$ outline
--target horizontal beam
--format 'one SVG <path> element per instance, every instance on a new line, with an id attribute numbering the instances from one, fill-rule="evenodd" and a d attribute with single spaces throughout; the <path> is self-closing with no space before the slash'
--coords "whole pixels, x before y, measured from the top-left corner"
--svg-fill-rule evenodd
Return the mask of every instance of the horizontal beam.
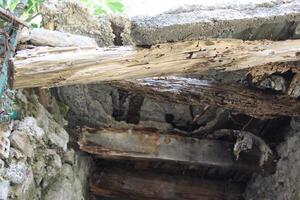
<path id="1" fill-rule="evenodd" d="M 152 46 L 150 48 L 132 47 L 100 48 L 88 47 L 40 47 L 18 52 L 14 61 L 15 69 L 15 88 L 46 87 L 52 87 L 76 84 L 84 84 L 105 81 L 134 79 L 147 77 L 180 74 L 184 75 L 191 74 L 219 74 L 225 72 L 236 72 L 242 70 L 249 70 L 255 67 L 276 65 L 276 63 L 282 63 L 300 60 L 299 54 L 300 50 L 300 40 L 292 40 L 275 42 L 267 41 L 247 41 L 227 39 L 222 40 L 218 39 L 212 40 L 191 41 L 161 44 Z"/>
<path id="2" fill-rule="evenodd" d="M 79 140 L 80 150 L 102 157 L 100 158 L 111 159 L 140 160 L 167 161 L 178 162 L 186 164 L 192 164 L 225 168 L 227 169 L 231 168 L 246 171 L 258 171 L 259 169 L 257 162 L 252 160 L 252 162 L 240 160 L 235 160 L 232 147 L 229 143 L 215 140 L 198 139 L 176 135 L 168 134 L 161 134 L 155 130 L 141 128 L 123 129 L 105 128 L 93 131 L 83 131 L 81 139 Z M 259 157 L 259 155 L 254 155 L 255 159 Z"/>
<path id="3" fill-rule="evenodd" d="M 171 200 L 181 200 L 185 199 L 194 200 L 222 200 L 226 199 L 237 200 L 242 198 L 243 188 L 243 184 L 238 184 L 222 181 L 213 181 L 185 176 L 175 175 L 171 176 L 163 174 L 159 174 L 152 172 L 145 172 L 125 170 L 124 169 L 110 168 L 98 172 L 94 172 L 89 184 L 89 189 L 93 194 L 106 197 L 115 197 L 123 199 L 131 199 L 138 200 L 142 199 Z"/>
<path id="4" fill-rule="evenodd" d="M 220 84 L 203 80 L 170 76 L 170 77 L 147 78 L 130 81 L 120 81 L 110 82 L 109 84 L 116 87 L 144 95 L 157 100 L 193 105 L 209 105 L 222 107 L 226 109 L 232 110 L 255 117 L 262 118 L 273 118 L 279 116 L 291 116 L 295 117 L 300 116 L 300 101 L 284 95 L 269 94 L 266 92 L 257 91 L 236 85 L 228 85 Z"/>

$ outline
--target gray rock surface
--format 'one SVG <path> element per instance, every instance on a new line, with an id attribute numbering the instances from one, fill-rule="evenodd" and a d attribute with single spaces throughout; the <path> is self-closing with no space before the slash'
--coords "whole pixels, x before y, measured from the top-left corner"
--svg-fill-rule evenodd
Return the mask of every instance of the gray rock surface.
<path id="1" fill-rule="evenodd" d="M 33 148 L 31 144 L 30 138 L 28 136 L 25 132 L 18 131 L 14 131 L 11 136 L 10 141 L 11 139 L 11 145 L 16 148 L 20 150 L 26 156 L 32 158 L 33 156 Z"/>
<path id="2" fill-rule="evenodd" d="M 164 13 L 153 17 L 136 17 L 131 20 L 133 21 L 131 35 L 134 42 L 138 45 L 150 45 L 165 42 L 209 38 L 209 37 L 222 38 L 258 39 L 271 39 L 275 40 L 282 39 L 286 39 L 292 36 L 300 20 L 300 0 L 288 1 L 279 0 L 257 5 L 254 7 L 233 7 L 229 6 L 209 7 L 194 5 Z"/>
<path id="3" fill-rule="evenodd" d="M 43 24 L 46 29 L 62 31 L 81 35 L 90 37 L 95 39 L 99 46 L 109 46 L 113 45 L 115 35 L 112 32 L 111 24 L 108 19 L 104 18 L 97 18 L 92 15 L 90 11 L 76 0 L 58 1 L 60 0 L 45 0 L 41 6 L 41 12 L 43 16 Z"/>
<path id="4" fill-rule="evenodd" d="M 276 75 L 271 75 L 271 76 L 264 79 L 258 84 L 258 88 L 266 89 L 270 89 L 278 92 L 285 93 L 287 89 L 287 85 L 286 81 L 282 76 Z"/>
<path id="5" fill-rule="evenodd" d="M 258 175 L 254 176 L 248 184 L 245 194 L 246 194 L 246 200 L 254 200 L 258 199 L 267 200 L 296 200 L 300 199 L 300 149 L 300 132 L 291 130 L 285 142 L 282 143 L 277 149 L 280 158 L 277 164 L 276 170 L 275 174 L 266 176 Z"/>
<path id="6" fill-rule="evenodd" d="M 82 47 L 88 46 L 97 47 L 97 45 L 96 41 L 92 38 L 84 36 L 71 34 L 72 33 L 66 33 L 64 32 L 47 30 L 45 29 L 36 28 L 30 31 L 30 43 L 37 46 L 42 46 L 63 47 L 67 47 L 71 46 Z"/>
<path id="7" fill-rule="evenodd" d="M 89 124 L 91 123 L 100 125 L 101 124 L 106 123 L 108 124 L 113 122 L 114 120 L 112 116 L 113 114 L 113 99 L 119 99 L 117 89 L 103 85 L 99 84 L 92 84 L 90 85 L 84 85 L 68 86 L 62 87 L 58 89 L 58 94 L 61 100 L 68 105 L 70 109 L 74 115 L 70 117 L 75 118 L 77 117 L 79 119 L 70 119 L 73 120 L 78 120 L 83 121 Z"/>
<path id="8" fill-rule="evenodd" d="M 298 23 L 295 29 L 293 36 L 293 38 L 298 39 L 300 38 L 300 23 Z"/>
<path id="9" fill-rule="evenodd" d="M 15 184 L 22 184 L 27 178 L 28 168 L 25 163 L 21 162 L 17 162 L 19 163 L 13 163 L 5 170 L 4 177 L 8 179 L 11 182 Z"/>
<path id="10" fill-rule="evenodd" d="M 39 102 L 37 96 L 31 93 L 17 91 L 17 103 L 16 107 L 21 112 L 24 117 L 14 122 L 12 132 L 6 135 L 10 135 L 11 145 L 9 157 L 1 162 L 3 166 L 0 167 L 0 198 L 14 200 L 29 200 L 52 199 L 58 199 L 62 197 L 52 195 L 62 195 L 62 193 L 56 193 L 56 188 L 60 188 L 64 192 L 63 196 L 71 194 L 70 199 L 80 200 L 85 198 L 85 191 L 86 181 L 90 165 L 90 162 L 88 157 L 71 149 L 67 149 L 67 144 L 69 140 L 69 136 L 62 126 L 54 120 L 54 117 Z M 59 112 L 55 115 L 61 115 Z"/>
<path id="11" fill-rule="evenodd" d="M 4 180 L 0 180 L 0 199 L 3 200 L 7 200 L 9 189 L 9 181 Z"/>

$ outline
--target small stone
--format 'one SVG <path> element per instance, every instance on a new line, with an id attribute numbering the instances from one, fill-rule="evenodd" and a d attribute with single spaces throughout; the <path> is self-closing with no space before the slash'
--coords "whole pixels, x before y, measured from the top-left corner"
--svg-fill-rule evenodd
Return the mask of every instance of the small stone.
<path id="1" fill-rule="evenodd" d="M 17 39 L 18 43 L 24 43 L 30 40 L 30 32 L 28 28 L 26 27 L 25 27 L 20 31 L 19 32 L 17 36 Z"/>
<path id="2" fill-rule="evenodd" d="M 298 24 L 295 29 L 294 33 L 293 38 L 298 39 L 300 38 L 300 24 Z"/>
<path id="3" fill-rule="evenodd" d="M 292 117 L 290 124 L 293 130 L 300 131 L 300 118 L 298 118 L 294 117 L 293 119 Z"/>
<path id="4" fill-rule="evenodd" d="M 12 147 L 10 150 L 10 156 L 11 158 L 15 158 L 16 160 L 21 161 L 21 160 L 24 161 L 26 160 L 27 156 L 23 154 L 20 150 L 17 149 Z"/>
<path id="5" fill-rule="evenodd" d="M 4 162 L 1 158 L 0 160 L 0 172 L 4 167 L 5 163 Z"/>
<path id="6" fill-rule="evenodd" d="M 264 89 L 270 89 L 284 93 L 285 93 L 287 88 L 286 87 L 286 83 L 285 79 L 281 76 L 275 75 L 273 75 L 263 80 L 259 83 L 258 87 Z"/>
<path id="7" fill-rule="evenodd" d="M 16 130 L 22 131 L 26 133 L 31 136 L 36 137 L 34 138 L 40 139 L 42 138 L 44 134 L 44 130 L 37 125 L 37 122 L 35 118 L 31 117 L 25 117 L 24 119 L 16 124 L 15 127 Z"/>
<path id="8" fill-rule="evenodd" d="M 50 120 L 49 123 L 48 131 L 47 132 L 47 136 L 49 140 L 50 143 L 55 145 L 61 148 L 65 151 L 67 150 L 67 144 L 69 141 L 69 136 L 68 134 L 63 127 L 62 128 L 59 124 L 52 120 Z"/>
<path id="9" fill-rule="evenodd" d="M 65 163 L 67 163 L 71 165 L 73 165 L 75 162 L 75 151 L 73 149 L 69 149 L 64 155 L 64 159 L 63 157 Z"/>
<path id="10" fill-rule="evenodd" d="M 0 134 L 0 157 L 3 158 L 8 158 L 9 156 L 10 146 L 10 142 L 8 138 L 4 136 L 1 136 Z"/>
<path id="11" fill-rule="evenodd" d="M 4 180 L 0 180 L 0 200 L 7 200 L 9 189 L 9 181 Z"/>
<path id="12" fill-rule="evenodd" d="M 45 192 L 44 200 L 73 200 L 72 196 L 75 191 L 73 191 L 73 183 L 72 181 L 67 179 L 68 178 L 59 178 L 56 182 L 52 183 L 47 190 L 46 194 Z"/>
<path id="13" fill-rule="evenodd" d="M 12 133 L 11 140 L 11 145 L 16 148 L 18 149 L 22 152 L 28 157 L 32 158 L 33 154 L 33 148 L 30 142 L 30 140 L 28 136 L 25 132 L 19 131 L 15 131 Z"/>
<path id="14" fill-rule="evenodd" d="M 26 167 L 25 163 L 20 162 L 18 163 L 14 163 L 9 166 L 10 167 L 6 169 L 4 173 L 4 177 L 11 181 L 12 183 L 17 184 L 22 184 L 27 178 L 27 165 Z"/>
<path id="15" fill-rule="evenodd" d="M 44 46 L 63 47 L 67 47 L 71 46 L 82 47 L 87 46 L 92 47 L 96 47 L 98 46 L 96 42 L 93 38 L 87 37 L 85 36 L 72 34 L 58 31 L 53 31 L 45 29 L 37 28 L 36 28 L 31 31 L 30 40 L 30 41 L 33 45 L 40 46 Z"/>

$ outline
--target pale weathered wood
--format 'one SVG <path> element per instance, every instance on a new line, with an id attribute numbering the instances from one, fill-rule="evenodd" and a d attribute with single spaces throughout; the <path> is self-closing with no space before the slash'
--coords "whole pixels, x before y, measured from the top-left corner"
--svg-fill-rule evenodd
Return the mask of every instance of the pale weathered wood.
<path id="1" fill-rule="evenodd" d="M 260 118 L 272 118 L 280 116 L 291 116 L 295 117 L 300 116 L 300 101 L 283 95 L 270 94 L 266 92 L 250 90 L 250 89 L 237 85 L 227 85 L 196 79 L 170 76 L 168 77 L 163 77 L 139 79 L 130 81 L 120 81 L 110 82 L 109 84 L 116 87 L 144 95 L 157 100 L 192 105 L 210 105 L 217 106 L 232 110 L 252 116 Z"/>
<path id="2" fill-rule="evenodd" d="M 99 81 L 105 81 L 131 79 L 155 76 L 163 76 L 173 74 L 207 74 L 213 71 L 215 74 L 223 72 L 233 72 L 252 68 L 262 66 L 276 65 L 280 62 L 296 61 L 299 60 L 300 44 L 300 40 L 292 40 L 275 42 L 267 41 L 255 41 L 225 40 L 190 41 L 155 45 L 148 48 L 141 48 L 123 47 L 99 49 L 91 48 L 54 48 L 46 47 L 20 51 L 17 55 L 14 61 L 15 67 L 15 88 L 42 87 L 52 87 L 66 85 L 91 83 Z"/>
<path id="3" fill-rule="evenodd" d="M 193 164 L 217 167 L 238 169 L 248 171 L 254 171 L 259 170 L 257 162 L 252 160 L 252 161 L 235 160 L 232 147 L 229 143 L 223 141 L 199 139 L 193 138 L 170 134 L 161 134 L 155 130 L 139 128 L 133 128 L 129 129 L 121 128 L 117 129 L 111 128 L 106 128 L 102 129 L 89 131 L 83 131 L 81 139 L 79 141 L 80 148 L 81 150 L 98 156 L 102 158 L 111 159 L 147 160 L 168 161 L 178 162 L 188 164 Z M 256 158 L 260 157 L 256 154 Z"/>
<path id="4" fill-rule="evenodd" d="M 94 194 L 106 197 L 117 197 L 124 200 L 128 199 L 143 200 L 194 200 L 241 200 L 244 187 L 243 184 L 232 183 L 229 181 L 215 181 L 192 177 L 177 175 L 173 176 L 151 172 L 132 171 L 127 169 L 109 168 L 110 169 L 98 170 L 92 174 L 89 185 L 89 190 Z"/>
<path id="5" fill-rule="evenodd" d="M 287 93 L 288 93 L 289 96 L 296 98 L 298 98 L 300 94 L 300 73 L 296 73 L 298 74 L 295 74 L 291 82 Z"/>

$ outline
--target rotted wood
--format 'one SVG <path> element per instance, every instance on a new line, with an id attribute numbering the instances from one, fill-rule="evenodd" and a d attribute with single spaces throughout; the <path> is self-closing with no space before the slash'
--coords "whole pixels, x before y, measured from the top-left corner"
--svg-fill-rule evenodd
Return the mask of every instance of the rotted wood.
<path id="1" fill-rule="evenodd" d="M 4 9 L 5 8 L 0 7 L 0 18 L 6 21 L 16 25 L 19 26 L 19 25 L 24 26 L 28 27 L 27 26 L 26 23 L 21 20 L 18 18 L 12 13 L 8 10 Z"/>
<path id="2" fill-rule="evenodd" d="M 300 100 L 289 98 L 288 96 L 282 95 L 270 94 L 263 92 L 252 90 L 236 85 L 228 85 L 220 84 L 203 80 L 188 78 L 170 76 L 168 77 L 147 78 L 130 81 L 121 81 L 109 82 L 110 85 L 130 91 L 136 92 L 157 100 L 193 105 L 210 105 L 217 106 L 249 115 L 254 117 L 263 118 L 273 118 L 279 116 L 291 116 L 295 117 L 300 116 Z"/>
<path id="3" fill-rule="evenodd" d="M 260 154 L 246 154 L 252 159 L 246 160 L 242 158 L 239 160 L 235 160 L 233 153 L 233 145 L 227 142 L 215 140 L 198 139 L 171 134 L 162 134 L 155 130 L 140 128 L 121 129 L 109 128 L 102 128 L 102 129 L 90 131 L 85 130 L 80 134 L 82 135 L 79 141 L 80 149 L 84 151 L 102 158 L 109 159 L 142 160 L 168 161 L 179 162 L 185 164 L 194 164 L 206 166 L 210 166 L 224 168 L 231 168 L 243 171 L 259 171 L 260 168 L 255 160 L 257 160 Z"/>
<path id="4" fill-rule="evenodd" d="M 300 73 L 296 73 L 293 77 L 287 92 L 289 96 L 296 98 L 298 98 L 300 93 Z"/>
<path id="5" fill-rule="evenodd" d="M 106 169 L 95 173 L 94 172 L 89 184 L 89 189 L 92 193 L 100 196 L 125 199 L 140 200 L 140 199 L 173 200 L 218 200 L 235 200 L 242 199 L 243 185 L 222 181 L 214 181 L 197 178 L 175 175 L 177 176 L 172 176 L 150 172 L 133 171 L 114 168 L 112 169 Z"/>
<path id="6" fill-rule="evenodd" d="M 280 63 L 284 63 L 292 61 L 299 61 L 300 44 L 300 40 L 292 40 L 272 42 L 273 41 L 247 41 L 228 39 L 214 39 L 212 40 L 190 41 L 154 45 L 148 48 L 136 47 L 99 48 L 91 47 L 40 47 L 32 49 L 19 51 L 14 61 L 15 69 L 15 88 L 46 87 L 52 87 L 76 84 L 84 84 L 102 81 L 122 80 L 133 79 L 156 76 L 162 76 L 178 74 L 184 75 L 195 74 L 219 74 L 225 72 L 230 72 L 234 73 L 243 70 L 249 70 L 255 67 L 266 66 L 276 66 Z"/>

